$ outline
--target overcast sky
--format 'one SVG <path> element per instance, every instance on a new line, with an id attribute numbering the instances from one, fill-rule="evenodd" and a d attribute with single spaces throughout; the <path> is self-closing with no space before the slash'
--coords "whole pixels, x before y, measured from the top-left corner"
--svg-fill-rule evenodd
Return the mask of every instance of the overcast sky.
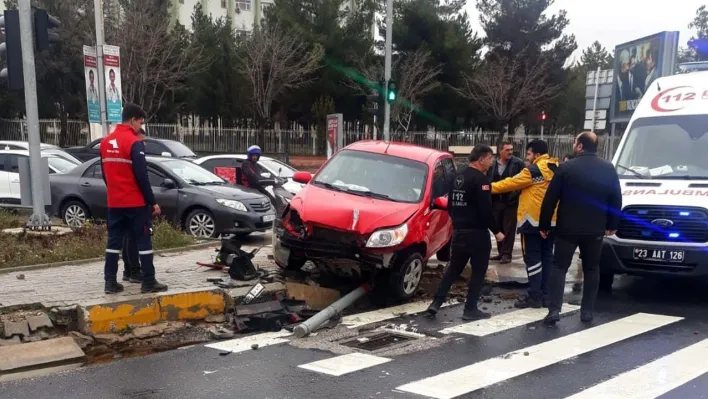
<path id="1" fill-rule="evenodd" d="M 554 5 L 548 10 L 549 15 L 563 8 L 567 11 L 570 23 L 566 31 L 575 35 L 579 50 L 572 56 L 579 59 L 582 49 L 586 48 L 596 40 L 600 41 L 606 48 L 613 49 L 616 45 L 663 31 L 680 31 L 679 44 L 684 47 L 687 41 L 695 32 L 687 27 L 692 20 L 698 7 L 704 4 L 708 4 L 707 0 L 557 0 Z M 478 13 L 475 7 L 476 0 L 468 0 L 467 9 L 474 27 L 483 36 L 479 22 Z"/>

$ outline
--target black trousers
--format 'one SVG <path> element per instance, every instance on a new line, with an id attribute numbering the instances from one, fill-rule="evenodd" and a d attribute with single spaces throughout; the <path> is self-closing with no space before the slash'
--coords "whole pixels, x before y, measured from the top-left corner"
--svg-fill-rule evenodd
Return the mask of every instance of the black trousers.
<path id="1" fill-rule="evenodd" d="M 469 260 L 471 267 L 471 274 L 468 284 L 468 291 L 465 305 L 465 309 L 473 310 L 477 309 L 477 305 L 484 282 L 489 263 L 489 258 L 491 250 L 491 241 L 489 235 L 489 230 L 458 230 L 453 232 L 451 244 L 451 258 L 447 269 L 442 279 L 435 295 L 435 299 L 441 301 L 445 300 L 453 283 L 461 275 Z"/>
<path id="2" fill-rule="evenodd" d="M 123 239 L 122 258 L 124 265 L 124 271 L 123 273 L 124 277 L 141 277 L 141 270 L 139 261 L 139 257 L 136 239 L 130 234 L 126 234 Z"/>
<path id="3" fill-rule="evenodd" d="M 582 311 L 593 311 L 599 284 L 599 268 L 603 239 L 603 235 L 583 235 L 581 236 L 556 236 L 552 270 L 550 282 L 550 311 L 560 311 L 562 307 L 566 276 L 576 249 L 580 249 L 582 268 L 584 275 L 581 306 Z"/>
<path id="4" fill-rule="evenodd" d="M 107 216 L 107 227 L 108 233 L 104 272 L 104 280 L 109 283 L 117 281 L 118 261 L 122 250 L 124 237 L 129 234 L 135 240 L 144 283 L 150 283 L 155 281 L 155 271 L 153 261 L 153 253 L 151 235 L 151 213 L 149 207 L 137 207 L 135 208 L 109 208 Z"/>

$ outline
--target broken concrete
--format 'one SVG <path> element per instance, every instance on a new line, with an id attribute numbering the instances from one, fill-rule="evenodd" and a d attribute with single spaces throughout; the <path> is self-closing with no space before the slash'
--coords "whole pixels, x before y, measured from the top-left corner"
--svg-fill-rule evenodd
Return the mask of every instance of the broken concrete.
<path id="1" fill-rule="evenodd" d="M 83 349 L 91 345 L 95 342 L 94 338 L 80 333 L 76 331 L 72 331 L 68 333 L 70 337 L 72 337 L 79 347 Z"/>
<path id="2" fill-rule="evenodd" d="M 21 344 L 22 342 L 19 336 L 15 336 L 15 337 L 7 339 L 0 339 L 0 347 L 5 346 L 7 346 Z"/>
<path id="3" fill-rule="evenodd" d="M 74 341 L 72 337 L 64 337 L 32 343 L 0 347 L 0 382 L 25 377 L 28 373 L 35 377 L 39 371 L 49 368 L 53 369 L 57 367 L 64 369 L 68 367 L 80 367 L 85 361 L 85 355 L 83 351 Z"/>
<path id="4" fill-rule="evenodd" d="M 31 332 L 35 332 L 42 328 L 53 328 L 53 324 L 48 315 L 43 313 L 42 314 L 33 316 L 28 316 L 27 321 L 29 328 Z"/>
<path id="5" fill-rule="evenodd" d="M 12 338 L 13 336 L 26 337 L 30 336 L 29 326 L 26 320 L 15 321 L 3 320 L 4 328 L 4 338 Z"/>
<path id="6" fill-rule="evenodd" d="M 324 309 L 339 299 L 341 295 L 338 290 L 320 287 L 315 287 L 308 284 L 303 284 L 291 282 L 287 282 L 286 287 L 289 298 L 305 301 L 306 303 L 311 309 L 320 310 Z"/>

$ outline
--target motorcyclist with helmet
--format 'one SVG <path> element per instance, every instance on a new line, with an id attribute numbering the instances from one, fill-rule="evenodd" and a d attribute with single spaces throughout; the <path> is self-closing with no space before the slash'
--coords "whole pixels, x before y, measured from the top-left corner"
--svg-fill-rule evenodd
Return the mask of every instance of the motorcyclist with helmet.
<path id="1" fill-rule="evenodd" d="M 262 154 L 261 148 L 256 145 L 252 145 L 247 150 L 247 160 L 241 166 L 243 176 L 247 182 L 248 186 L 257 190 L 268 197 L 273 205 L 277 202 L 274 196 L 267 191 L 261 181 L 262 177 L 260 173 L 267 172 L 257 164 Z"/>

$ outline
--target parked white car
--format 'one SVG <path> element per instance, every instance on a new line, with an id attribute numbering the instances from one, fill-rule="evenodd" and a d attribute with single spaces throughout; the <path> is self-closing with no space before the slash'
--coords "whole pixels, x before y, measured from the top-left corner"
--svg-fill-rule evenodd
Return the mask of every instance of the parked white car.
<path id="1" fill-rule="evenodd" d="M 219 155 L 212 155 L 199 158 L 193 161 L 211 172 L 219 175 L 228 180 L 232 180 L 220 173 L 218 168 L 225 168 L 222 170 L 234 169 L 234 174 L 232 183 L 237 184 L 236 178 L 238 175 L 236 170 L 241 168 L 241 164 L 246 161 L 247 156 L 243 154 L 223 154 Z M 258 163 L 266 172 L 278 177 L 288 180 L 282 187 L 293 195 L 297 194 L 304 186 L 304 185 L 293 180 L 293 174 L 298 171 L 285 163 L 276 159 L 262 155 Z"/>
<path id="2" fill-rule="evenodd" d="M 40 147 L 43 153 L 54 154 L 75 163 L 81 164 L 83 162 L 81 160 L 57 146 L 52 144 L 42 143 L 41 142 Z M 0 140 L 0 150 L 29 150 L 29 143 L 25 141 L 4 140 Z"/>
<path id="3" fill-rule="evenodd" d="M 20 204 L 21 200 L 19 165 L 20 158 L 29 158 L 29 151 L 25 150 L 0 150 L 0 203 L 15 205 Z M 74 162 L 59 155 L 54 153 L 55 149 L 49 148 L 42 150 L 42 158 L 48 158 L 49 174 L 64 174 L 82 163 L 77 160 Z"/>

